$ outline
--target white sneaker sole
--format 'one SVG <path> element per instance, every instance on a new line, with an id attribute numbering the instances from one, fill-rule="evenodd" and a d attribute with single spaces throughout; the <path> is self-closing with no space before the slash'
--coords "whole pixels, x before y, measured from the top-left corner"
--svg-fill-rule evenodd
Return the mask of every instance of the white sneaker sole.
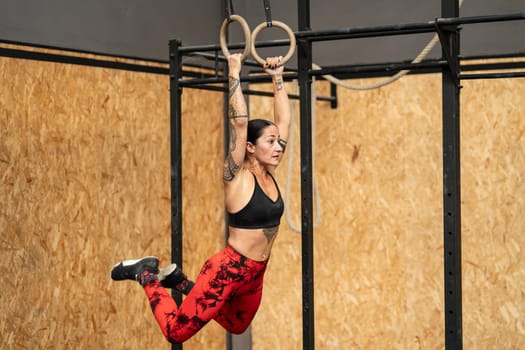
<path id="1" fill-rule="evenodd" d="M 173 263 L 162 269 L 160 269 L 158 276 L 159 276 L 159 280 L 163 280 L 168 276 L 174 271 L 176 270 L 177 266 L 175 263 Z"/>

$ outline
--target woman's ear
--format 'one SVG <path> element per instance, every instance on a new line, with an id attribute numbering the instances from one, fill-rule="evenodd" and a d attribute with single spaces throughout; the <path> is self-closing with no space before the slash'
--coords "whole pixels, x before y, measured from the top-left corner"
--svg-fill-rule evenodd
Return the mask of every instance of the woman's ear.
<path id="1" fill-rule="evenodd" d="M 247 151 L 252 154 L 255 152 L 255 147 L 251 142 L 247 141 L 246 146 Z"/>

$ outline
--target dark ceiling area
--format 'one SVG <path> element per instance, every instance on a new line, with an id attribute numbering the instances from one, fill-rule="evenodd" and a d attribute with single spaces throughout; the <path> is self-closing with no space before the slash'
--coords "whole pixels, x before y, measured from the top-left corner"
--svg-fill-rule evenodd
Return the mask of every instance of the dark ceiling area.
<path id="1" fill-rule="evenodd" d="M 169 40 L 179 39 L 184 46 L 218 44 L 220 27 L 226 15 L 226 2 L 214 0 L 173 1 L 159 0 L 148 2 L 133 0 L 93 0 L 86 2 L 62 0 L 39 1 L 35 0 L 8 0 L 0 2 L 0 41 L 22 43 L 149 60 L 168 61 Z M 441 17 L 441 0 L 370 0 L 365 2 L 354 0 L 311 0 L 310 5 L 310 19 L 312 31 L 429 22 Z M 410 60 L 417 56 L 434 35 L 433 33 L 414 34 L 315 42 L 313 46 L 313 59 L 315 63 L 330 66 Z M 525 52 L 525 21 L 503 21 L 490 23 L 468 24 L 461 26 L 461 54 L 465 56 L 491 56 L 521 54 Z M 460 3 L 460 17 L 523 13 L 525 6 L 522 0 L 465 0 Z M 266 20 L 263 1 L 244 0 L 238 1 L 232 0 L 233 12 L 245 18 L 251 29 Z M 290 0 L 270 1 L 272 19 L 286 23 L 294 32 L 298 31 L 298 2 Z M 258 40 L 267 41 L 285 39 L 287 34 L 274 28 L 261 32 Z M 231 42 L 241 42 L 243 38 L 240 29 L 234 24 L 229 24 Z M 281 54 L 287 50 L 283 47 L 261 48 L 261 55 Z M 439 44 L 428 54 L 428 58 L 438 58 L 441 53 Z"/>

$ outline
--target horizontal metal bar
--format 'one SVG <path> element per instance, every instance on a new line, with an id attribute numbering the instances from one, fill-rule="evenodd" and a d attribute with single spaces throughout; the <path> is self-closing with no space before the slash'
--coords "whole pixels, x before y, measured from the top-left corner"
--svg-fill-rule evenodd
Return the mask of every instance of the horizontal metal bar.
<path id="1" fill-rule="evenodd" d="M 413 70 L 435 68 L 440 68 L 446 66 L 446 61 L 429 61 L 431 62 L 413 63 L 404 62 L 402 63 L 394 63 L 370 65 L 358 66 L 348 66 L 324 68 L 316 70 L 311 70 L 309 74 L 312 76 L 317 76 L 341 74 L 358 73 L 369 72 L 367 73 L 380 72 L 394 73 L 403 70 Z M 221 77 L 215 77 L 199 79 L 181 80 L 179 81 L 181 87 L 187 87 L 204 84 L 210 84 L 227 83 L 227 77 L 223 76 Z M 260 83 L 271 82 L 271 77 L 264 75 L 253 76 L 241 77 L 241 80 L 245 82 Z M 284 79 L 289 81 L 290 80 L 297 79 L 297 73 L 286 73 Z"/>
<path id="2" fill-rule="evenodd" d="M 119 69 L 131 71 L 161 74 L 168 74 L 169 70 L 168 68 L 149 66 L 142 64 L 135 64 L 98 59 L 65 55 L 15 49 L 4 48 L 0 47 L 0 56 L 49 62 L 71 64 L 96 67 Z"/>
<path id="3" fill-rule="evenodd" d="M 189 88 L 193 88 L 214 91 L 227 92 L 229 88 L 220 86 L 212 85 L 202 85 L 200 86 L 186 86 Z M 265 96 L 269 97 L 274 96 L 272 92 L 265 91 L 261 91 L 249 89 L 243 89 L 243 93 L 246 95 Z M 318 96 L 315 98 L 319 101 L 331 102 L 337 100 L 333 97 L 325 96 Z M 300 96 L 296 94 L 289 94 L 288 96 L 290 99 L 299 100 Z"/>
<path id="4" fill-rule="evenodd" d="M 491 54 L 477 55 L 465 56 L 459 55 L 460 61 L 479 60 L 497 59 L 514 58 L 521 58 L 525 57 L 525 51 L 521 51 L 523 52 L 518 52 L 499 54 Z"/>
<path id="5" fill-rule="evenodd" d="M 437 61 L 433 61 L 417 63 L 396 63 L 382 64 L 358 66 L 330 67 L 311 71 L 310 75 L 315 76 L 329 75 L 342 74 L 355 73 L 370 72 L 368 73 L 379 72 L 394 73 L 403 70 L 413 70 L 435 68 L 440 68 L 446 66 L 448 62 L 441 60 Z"/>
<path id="6" fill-rule="evenodd" d="M 189 87 L 202 84 L 215 84 L 224 83 L 228 82 L 228 78 L 225 76 L 217 77 L 198 79 L 182 80 L 178 81 L 181 87 Z M 271 82 L 271 76 L 267 75 L 258 75 L 254 76 L 244 76 L 240 79 L 244 82 L 257 83 L 267 83 Z M 285 81 L 289 81 L 297 78 L 297 73 L 284 73 L 283 77 Z"/>
<path id="7" fill-rule="evenodd" d="M 310 76 L 319 76 L 330 75 L 335 76 L 341 79 L 350 79 L 360 77 L 364 78 L 374 76 L 378 77 L 391 75 L 403 70 L 416 71 L 426 73 L 433 73 L 440 72 L 442 68 L 447 66 L 446 60 L 435 60 L 433 61 L 427 61 L 419 63 L 403 62 L 397 62 L 367 65 L 342 66 L 326 67 L 319 69 L 310 71 Z M 518 69 L 525 68 L 525 62 L 500 62 L 498 63 L 493 63 L 471 64 L 461 65 L 461 70 L 469 71 L 480 70 L 509 69 Z M 211 77 L 213 78 L 194 79 L 181 81 L 181 86 L 188 87 L 202 84 L 225 83 L 228 79 L 224 77 Z M 269 77 L 263 75 L 255 76 L 242 77 L 243 81 L 255 83 L 265 83 L 270 81 Z M 286 80 L 290 80 L 297 79 L 297 74 L 295 71 L 286 75 Z M 468 79 L 469 75 L 462 75 Z"/>
<path id="8" fill-rule="evenodd" d="M 99 56 L 128 59 L 154 63 L 169 64 L 168 60 L 160 60 L 156 59 L 146 58 L 135 56 L 114 54 L 95 51 L 83 50 L 70 48 L 66 48 L 58 46 L 47 45 L 17 41 L 9 40 L 0 38 L 0 43 L 2 43 L 19 46 L 25 46 L 49 50 L 62 51 L 73 52 L 83 54 L 89 54 Z"/>
<path id="9" fill-rule="evenodd" d="M 525 69 L 525 61 L 521 62 L 507 62 L 489 63 L 469 64 L 465 64 L 461 65 L 461 70 L 464 71 L 488 70 L 513 69 Z"/>
<path id="10" fill-rule="evenodd" d="M 508 73 L 491 73 L 469 74 L 460 74 L 459 77 L 460 80 L 487 79 L 491 79 L 512 78 L 525 78 L 525 72 L 510 72 Z"/>
<path id="11" fill-rule="evenodd" d="M 295 32 L 296 39 L 310 39 L 311 41 L 334 40 L 360 38 L 375 36 L 387 36 L 405 34 L 415 34 L 420 33 L 435 32 L 437 26 L 482 23 L 519 20 L 525 19 L 525 12 L 503 15 L 481 16 L 464 17 L 442 18 L 438 18 L 433 21 L 414 23 L 389 25 L 366 27 L 349 27 L 330 30 L 307 31 Z"/>
<path id="12" fill-rule="evenodd" d="M 184 54 L 185 53 L 196 52 L 203 51 L 201 52 L 212 51 L 217 51 L 221 50 L 220 44 L 206 44 L 208 45 L 186 46 L 181 47 L 179 51 Z M 285 46 L 289 45 L 290 41 L 289 39 L 278 39 L 280 40 L 260 41 L 256 44 L 256 47 L 266 47 Z M 228 49 L 232 49 L 236 50 L 244 49 L 245 45 L 242 41 L 237 43 L 228 43 L 227 45 Z"/>
<path id="13" fill-rule="evenodd" d="M 496 15 L 474 16 L 464 17 L 460 17 L 440 18 L 436 19 L 436 25 L 452 25 L 471 24 L 475 24 L 497 22 L 503 22 L 519 20 L 525 20 L 525 12 L 521 12 L 519 13 L 506 14 Z"/>
<path id="14" fill-rule="evenodd" d="M 260 96 L 272 97 L 275 95 L 271 92 L 264 91 L 250 90 L 243 90 L 244 93 L 251 95 Z M 326 96 L 316 96 L 316 100 L 318 101 L 331 102 L 336 101 L 336 97 Z M 300 100 L 300 96 L 295 94 L 288 94 L 289 98 L 295 100 Z"/>
<path id="15" fill-rule="evenodd" d="M 295 32 L 296 39 L 306 39 L 312 41 L 323 41 L 349 39 L 370 37 L 385 36 L 426 33 L 431 32 L 435 32 L 435 27 L 433 26 L 433 22 L 428 22 L 424 23 L 419 23 L 369 27 L 347 27 L 329 30 L 321 30 L 311 31 Z"/>
<path id="16" fill-rule="evenodd" d="M 525 12 L 509 14 L 481 16 L 442 18 L 437 18 L 433 21 L 365 27 L 346 27 L 329 30 L 319 30 L 299 31 L 293 33 L 297 39 L 306 39 L 312 41 L 323 41 L 385 36 L 427 33 L 436 31 L 436 26 L 455 25 L 523 20 L 525 19 Z M 186 53 L 200 51 L 212 51 L 221 50 L 219 43 L 214 45 L 184 46 L 180 48 L 180 53 Z M 255 47 L 286 46 L 291 42 L 287 39 L 283 40 L 260 41 L 256 43 Z M 227 48 L 236 49 L 244 49 L 244 43 L 230 43 Z"/>
<path id="17" fill-rule="evenodd" d="M 221 62 L 227 62 L 227 60 L 225 56 L 221 55 L 212 54 L 205 52 L 193 52 L 188 55 L 189 56 L 196 57 L 200 57 L 208 60 L 213 61 L 217 60 Z M 259 63 L 254 60 L 246 59 L 243 63 L 244 66 L 262 67 Z"/>

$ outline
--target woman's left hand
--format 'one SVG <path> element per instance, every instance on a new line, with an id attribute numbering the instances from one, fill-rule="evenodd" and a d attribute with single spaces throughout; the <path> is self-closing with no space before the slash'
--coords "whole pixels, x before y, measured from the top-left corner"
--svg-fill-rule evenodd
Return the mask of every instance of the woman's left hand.
<path id="1" fill-rule="evenodd" d="M 273 76 L 278 75 L 282 75 L 282 74 L 284 70 L 284 66 L 281 64 L 283 56 L 276 56 L 274 57 L 270 57 L 266 58 L 264 66 L 265 71 L 269 74 Z"/>

